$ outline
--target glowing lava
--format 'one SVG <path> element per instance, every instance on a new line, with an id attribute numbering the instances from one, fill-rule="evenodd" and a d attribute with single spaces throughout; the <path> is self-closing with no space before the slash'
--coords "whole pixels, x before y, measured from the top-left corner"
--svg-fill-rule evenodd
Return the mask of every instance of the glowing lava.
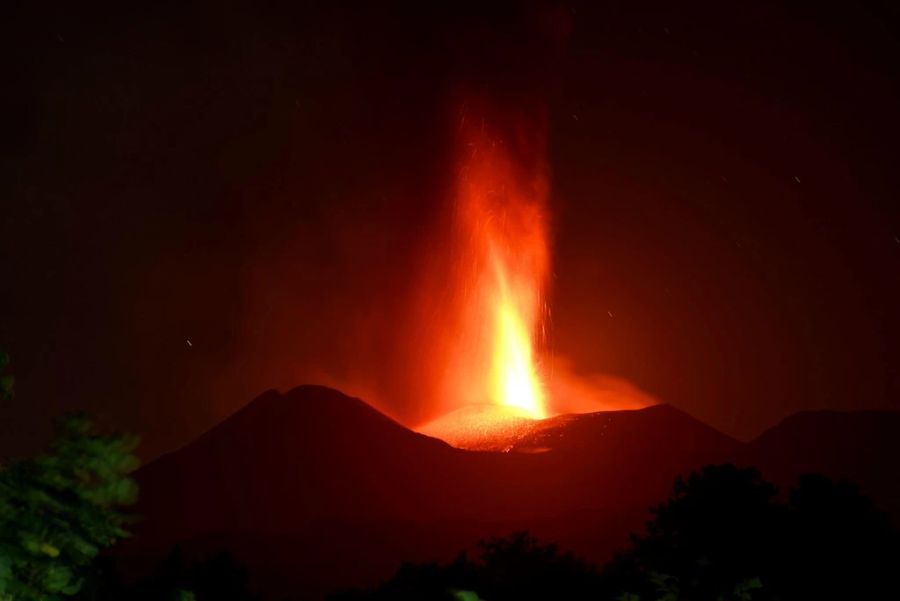
<path id="1" fill-rule="evenodd" d="M 495 323 L 494 346 L 492 367 L 493 387 L 491 398 L 495 404 L 519 409 L 531 417 L 544 417 L 546 413 L 544 403 L 542 385 L 535 368 L 534 357 L 529 329 L 523 319 L 522 309 L 503 284 L 504 279 L 501 272 L 501 289 L 496 304 L 494 319 Z"/>
<path id="2" fill-rule="evenodd" d="M 566 359 L 549 355 L 545 346 L 546 293 L 550 266 L 548 179 L 544 121 L 532 113 L 485 111 L 495 119 L 464 117 L 458 133 L 459 162 L 451 212 L 440 220 L 424 265 L 422 287 L 415 301 L 416 378 L 422 383 L 417 396 L 430 409 L 427 421 L 415 429 L 461 448 L 493 451 L 524 450 L 523 441 L 563 414 L 638 408 L 655 403 L 653 398 L 621 379 L 602 375 L 582 376 Z M 500 124 L 496 131 L 487 124 Z"/>
<path id="3" fill-rule="evenodd" d="M 512 150 L 505 141 L 492 135 L 483 124 L 479 127 L 463 128 L 461 145 L 463 149 L 454 219 L 456 237 L 453 243 L 458 261 L 457 284 L 463 292 L 459 300 L 458 335 L 450 353 L 450 365 L 445 384 L 445 395 L 455 400 L 456 406 L 489 404 L 512 410 L 524 417 L 542 418 L 547 416 L 543 386 L 537 362 L 537 333 L 542 332 L 543 300 L 549 269 L 548 229 L 546 205 L 547 181 L 542 152 L 539 160 L 528 160 L 531 148 L 523 149 L 521 139 Z"/>
<path id="4" fill-rule="evenodd" d="M 493 131 L 484 118 L 463 118 L 458 141 L 459 159 L 452 211 L 441 219 L 424 267 L 422 286 L 415 303 L 418 370 L 413 372 L 423 384 L 419 395 L 430 408 L 428 420 L 416 428 L 421 433 L 441 439 L 458 448 L 483 451 L 537 452 L 545 449 L 530 443 L 536 434 L 566 418 L 565 414 L 640 408 L 656 403 L 654 399 L 622 379 L 597 374 L 584 377 L 565 358 L 550 356 L 545 345 L 546 292 L 550 273 L 550 236 L 545 131 L 540 118 L 525 119 L 518 113 L 488 111 L 502 127 Z"/>

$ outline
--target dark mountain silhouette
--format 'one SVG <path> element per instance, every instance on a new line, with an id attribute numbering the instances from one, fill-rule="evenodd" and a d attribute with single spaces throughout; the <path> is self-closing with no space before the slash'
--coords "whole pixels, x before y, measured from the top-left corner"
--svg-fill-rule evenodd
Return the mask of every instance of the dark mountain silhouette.
<path id="1" fill-rule="evenodd" d="M 900 431 L 898 416 L 857 415 L 834 421 L 861 434 L 834 433 L 845 449 L 836 454 L 829 450 L 829 414 L 808 414 L 786 421 L 750 444 L 741 444 L 668 405 L 659 405 L 639 410 L 553 417 L 510 442 L 510 453 L 464 451 L 405 428 L 359 400 L 320 386 L 302 386 L 284 394 L 267 392 L 191 444 L 146 466 L 138 474 L 142 492 L 138 512 L 145 517 L 122 552 L 124 557 L 158 559 L 175 544 L 184 541 L 187 554 L 226 549 L 250 570 L 251 582 L 263 588 L 323 592 L 350 585 L 367 584 L 390 575 L 403 560 L 444 560 L 481 538 L 524 529 L 597 562 L 627 542 L 627 533 L 640 529 L 649 507 L 665 497 L 677 475 L 710 463 L 735 460 L 777 472 L 776 481 L 806 469 L 856 479 L 879 500 L 897 487 L 896 476 L 886 476 L 878 470 L 885 458 L 862 450 L 877 433 L 888 449 Z"/>
<path id="2" fill-rule="evenodd" d="M 738 454 L 738 462 L 757 466 L 771 480 L 784 489 L 800 474 L 821 473 L 834 479 L 854 482 L 896 521 L 900 512 L 900 412 L 880 411 L 838 412 L 834 411 L 801 412 L 787 418 L 743 447 Z"/>

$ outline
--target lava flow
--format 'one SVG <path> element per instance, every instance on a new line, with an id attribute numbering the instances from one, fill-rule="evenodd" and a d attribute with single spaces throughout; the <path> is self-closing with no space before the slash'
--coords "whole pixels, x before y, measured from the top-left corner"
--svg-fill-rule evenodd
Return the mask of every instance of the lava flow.
<path id="1" fill-rule="evenodd" d="M 444 286 L 453 299 L 450 322 L 452 336 L 445 349 L 445 369 L 442 375 L 441 395 L 448 413 L 420 429 L 450 441 L 476 431 L 481 434 L 548 415 L 538 350 L 543 330 L 544 297 L 549 271 L 548 217 L 546 207 L 548 188 L 544 159 L 534 160 L 535 152 L 520 138 L 512 145 L 494 134 L 482 123 L 475 127 L 462 127 L 457 195 L 452 217 L 451 264 Z"/>

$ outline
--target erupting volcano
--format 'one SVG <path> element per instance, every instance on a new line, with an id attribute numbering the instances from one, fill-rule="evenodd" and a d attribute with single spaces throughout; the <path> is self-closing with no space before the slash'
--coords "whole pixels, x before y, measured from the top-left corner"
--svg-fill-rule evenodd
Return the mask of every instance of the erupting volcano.
<path id="1" fill-rule="evenodd" d="M 447 413 L 421 429 L 452 442 L 469 437 L 474 432 L 486 435 L 549 415 L 540 361 L 540 344 L 544 341 L 545 294 L 550 262 L 547 200 L 548 188 L 541 133 L 520 134 L 512 142 L 494 133 L 483 120 L 472 124 L 463 118 L 459 139 L 459 165 L 455 200 L 449 223 L 451 261 L 443 294 L 452 298 L 450 310 L 452 330 L 445 347 L 439 389 Z"/>
<path id="2" fill-rule="evenodd" d="M 550 354 L 547 347 L 548 304 L 547 299 L 551 261 L 549 191 L 545 127 L 541 112 L 490 111 L 464 113 L 457 131 L 457 158 L 449 209 L 438 222 L 431 238 L 421 292 L 415 299 L 420 319 L 417 333 L 420 345 L 415 360 L 422 366 L 423 396 L 432 411 L 425 424 L 416 429 L 460 448 L 486 450 L 522 450 L 522 442 L 551 424 L 549 418 L 565 414 L 643 408 L 657 401 L 623 379 L 604 375 L 581 375 L 566 359 Z"/>
<path id="3" fill-rule="evenodd" d="M 536 363 L 535 336 L 541 325 L 542 300 L 548 267 L 548 252 L 544 205 L 546 186 L 542 172 L 521 182 L 517 180 L 515 167 L 508 155 L 503 141 L 492 137 L 482 129 L 469 143 L 470 158 L 461 175 L 459 209 L 460 225 L 467 239 L 467 250 L 474 272 L 468 294 L 473 311 L 466 325 L 473 339 L 489 353 L 489 379 L 479 384 L 480 389 L 487 386 L 487 397 L 493 405 L 519 410 L 530 417 L 544 417 L 546 413 L 541 382 Z M 479 349 L 461 348 L 460 353 L 477 356 Z M 480 366 L 470 367 L 477 373 Z"/>

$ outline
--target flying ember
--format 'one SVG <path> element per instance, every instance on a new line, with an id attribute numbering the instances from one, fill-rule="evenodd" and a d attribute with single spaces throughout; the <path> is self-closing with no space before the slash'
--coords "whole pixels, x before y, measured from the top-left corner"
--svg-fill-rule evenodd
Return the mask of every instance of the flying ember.
<path id="1" fill-rule="evenodd" d="M 521 147 L 510 148 L 505 140 L 495 136 L 482 124 L 477 127 L 463 128 L 461 135 L 462 154 L 455 211 L 456 252 L 462 267 L 460 284 L 463 288 L 459 343 L 455 349 L 453 381 L 469 388 L 463 391 L 451 382 L 456 398 L 475 404 L 489 404 L 508 409 L 520 417 L 543 418 L 547 413 L 536 348 L 544 311 L 544 295 L 549 269 L 548 227 L 546 206 L 547 180 L 543 160 L 524 165 L 516 153 L 523 154 Z"/>

